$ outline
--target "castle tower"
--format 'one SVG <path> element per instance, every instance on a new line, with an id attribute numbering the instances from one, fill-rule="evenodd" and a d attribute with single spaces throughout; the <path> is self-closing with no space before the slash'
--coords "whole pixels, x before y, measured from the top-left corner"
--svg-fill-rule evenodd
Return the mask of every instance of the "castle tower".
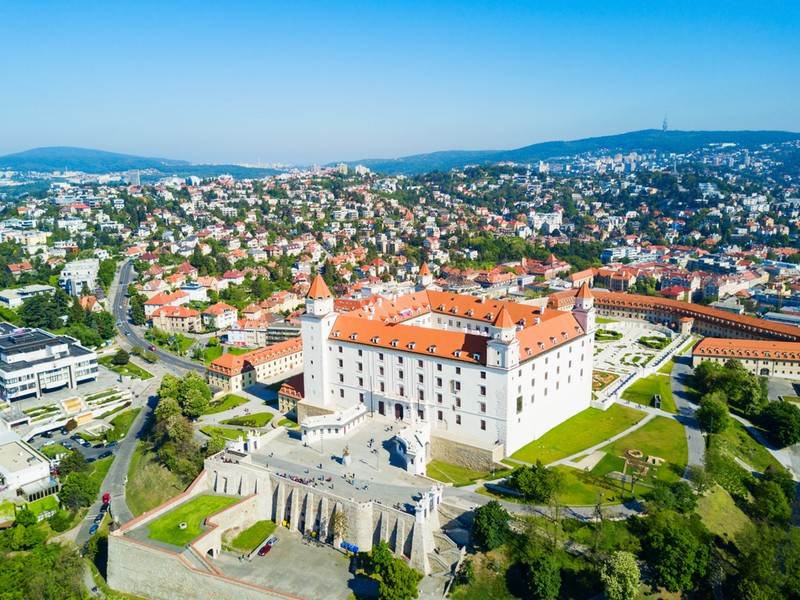
<path id="1" fill-rule="evenodd" d="M 572 312 L 579 324 L 587 334 L 592 334 L 595 330 L 595 318 L 594 297 L 589 288 L 588 283 L 583 283 L 578 292 L 575 299 L 575 305 Z"/>
<path id="2" fill-rule="evenodd" d="M 426 262 L 423 264 L 418 273 L 417 278 L 417 283 L 415 287 L 415 292 L 420 292 L 425 290 L 432 285 L 433 281 L 433 276 Z"/>
<path id="3" fill-rule="evenodd" d="M 332 400 L 325 395 L 324 382 L 328 372 L 328 354 L 326 350 L 328 337 L 336 320 L 336 314 L 334 310 L 334 299 L 328 287 L 321 276 L 317 274 L 306 297 L 306 311 L 301 317 L 301 333 L 303 342 L 305 399 L 316 405 L 327 404 Z"/>
<path id="4" fill-rule="evenodd" d="M 487 343 L 487 365 L 505 368 L 511 368 L 519 364 L 519 343 L 516 337 L 517 327 L 507 309 L 503 305 L 490 328 L 490 339 Z"/>

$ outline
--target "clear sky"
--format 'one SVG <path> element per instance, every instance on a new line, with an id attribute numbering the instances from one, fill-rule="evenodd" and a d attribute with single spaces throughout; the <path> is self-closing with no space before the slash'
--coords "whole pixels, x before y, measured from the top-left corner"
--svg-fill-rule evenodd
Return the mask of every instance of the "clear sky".
<path id="1" fill-rule="evenodd" d="M 659 127 L 666 107 L 672 129 L 776 129 L 800 131 L 800 1 L 544 1 L 364 2 L 248 1 L 0 0 L 0 155 L 40 146 L 67 145 L 204 162 L 319 162 L 393 156 L 447 149 L 506 149 L 554 139 L 571 139 Z"/>

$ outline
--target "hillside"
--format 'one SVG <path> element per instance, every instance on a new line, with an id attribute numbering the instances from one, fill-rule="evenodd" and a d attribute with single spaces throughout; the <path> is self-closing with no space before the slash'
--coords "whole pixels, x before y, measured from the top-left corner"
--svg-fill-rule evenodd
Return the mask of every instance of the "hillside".
<path id="1" fill-rule="evenodd" d="M 512 150 L 460 151 L 442 151 L 391 159 L 369 159 L 347 162 L 348 165 L 361 164 L 376 172 L 388 174 L 416 174 L 436 170 L 447 170 L 473 164 L 508 161 L 524 163 L 601 150 L 625 152 L 640 151 L 651 151 L 683 153 L 714 143 L 733 143 L 749 148 L 768 143 L 776 143 L 800 139 L 800 133 L 776 131 L 679 131 L 643 130 L 628 133 L 569 141 L 555 141 L 539 143 Z"/>
<path id="2" fill-rule="evenodd" d="M 210 177 L 221 174 L 229 174 L 238 178 L 256 178 L 277 173 L 276 170 L 244 167 L 236 165 L 193 164 L 188 161 L 153 157 L 146 157 L 73 147 L 42 147 L 0 157 L 0 169 L 7 168 L 19 171 L 35 171 L 46 172 L 67 170 L 95 174 L 135 170 L 145 171 L 154 170 L 163 175 Z"/>

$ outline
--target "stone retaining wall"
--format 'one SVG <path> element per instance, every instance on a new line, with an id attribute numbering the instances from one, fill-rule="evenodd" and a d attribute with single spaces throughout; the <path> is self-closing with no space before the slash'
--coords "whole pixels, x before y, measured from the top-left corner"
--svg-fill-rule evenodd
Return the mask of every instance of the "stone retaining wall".
<path id="1" fill-rule="evenodd" d="M 431 439 L 431 458 L 479 471 L 490 471 L 495 464 L 500 462 L 504 457 L 504 449 L 501 444 L 491 449 L 480 448 L 437 436 L 433 431 Z"/>

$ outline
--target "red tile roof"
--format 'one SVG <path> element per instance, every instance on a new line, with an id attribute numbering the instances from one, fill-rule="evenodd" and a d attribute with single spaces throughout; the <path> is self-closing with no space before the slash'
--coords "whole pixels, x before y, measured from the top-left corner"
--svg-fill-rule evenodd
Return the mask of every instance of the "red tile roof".
<path id="1" fill-rule="evenodd" d="M 317 274 L 310 287 L 307 297 L 314 300 L 330 298 L 332 295 L 327 285 L 321 275 Z"/>

